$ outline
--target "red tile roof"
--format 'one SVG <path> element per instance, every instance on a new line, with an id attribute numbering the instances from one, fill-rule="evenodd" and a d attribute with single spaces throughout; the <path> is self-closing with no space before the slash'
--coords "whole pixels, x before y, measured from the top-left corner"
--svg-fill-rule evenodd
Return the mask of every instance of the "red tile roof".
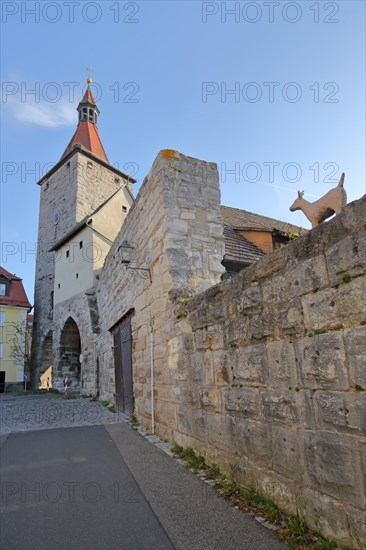
<path id="1" fill-rule="evenodd" d="M 81 103 L 85 103 L 87 102 L 91 104 L 96 106 L 96 103 L 93 95 L 91 90 L 89 86 L 88 87 L 81 101 Z"/>
<path id="2" fill-rule="evenodd" d="M 224 224 L 225 253 L 224 260 L 238 262 L 249 265 L 257 261 L 262 257 L 266 255 L 263 251 L 254 244 L 249 241 L 231 226 Z"/>
<path id="3" fill-rule="evenodd" d="M 66 148 L 61 158 L 63 158 L 77 145 L 81 146 L 96 156 L 109 164 L 108 158 L 106 154 L 99 135 L 98 129 L 95 123 L 88 121 L 79 121 L 77 128 L 74 134 Z M 98 113 L 99 112 L 93 95 L 89 85 L 78 107 L 78 111 L 83 104 L 89 104 L 95 107 Z"/>
<path id="4" fill-rule="evenodd" d="M 221 205 L 221 212 L 224 222 L 229 225 L 238 229 L 270 231 L 277 230 L 281 232 L 288 232 L 299 231 L 300 228 L 289 223 L 247 211 Z"/>
<path id="5" fill-rule="evenodd" d="M 65 150 L 61 158 L 65 156 L 72 150 L 74 146 L 79 145 L 83 147 L 89 151 L 96 156 L 109 163 L 109 161 L 102 144 L 99 134 L 98 130 L 95 124 L 87 121 L 81 121 L 78 125 L 76 130 L 71 140 Z"/>
<path id="6" fill-rule="evenodd" d="M 9 287 L 8 295 L 4 296 L 0 296 L 0 305 L 14 306 L 19 307 L 24 307 L 29 309 L 32 307 L 28 299 L 26 294 L 22 283 L 22 279 L 4 269 L 4 268 L 0 266 L 0 281 L 5 279 L 8 281 Z"/>

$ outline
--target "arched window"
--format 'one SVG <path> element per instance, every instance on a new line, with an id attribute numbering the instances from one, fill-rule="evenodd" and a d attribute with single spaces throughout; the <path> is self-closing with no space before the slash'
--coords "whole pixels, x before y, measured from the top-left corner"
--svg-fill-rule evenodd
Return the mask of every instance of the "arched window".
<path id="1" fill-rule="evenodd" d="M 81 121 L 87 121 L 87 109 L 85 106 L 82 110 L 81 115 Z"/>
<path id="2" fill-rule="evenodd" d="M 89 108 L 89 120 L 90 122 L 94 122 L 94 112 L 92 108 Z"/>

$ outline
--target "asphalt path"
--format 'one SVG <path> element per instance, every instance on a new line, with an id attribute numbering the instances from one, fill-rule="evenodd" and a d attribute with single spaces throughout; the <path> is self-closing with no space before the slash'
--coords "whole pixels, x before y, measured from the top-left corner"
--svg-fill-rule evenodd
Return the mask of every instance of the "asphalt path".
<path id="1" fill-rule="evenodd" d="M 1 449 L 1 490 L 0 542 L 2 550 L 112 550 L 116 549 L 131 550 L 170 550 L 174 548 L 163 528 L 137 484 L 109 434 L 103 426 L 64 428 L 11 434 Z"/>
<path id="2" fill-rule="evenodd" d="M 2 437 L 1 459 L 0 546 L 1 550 L 205 550 L 282 550 L 286 547 L 277 539 L 272 531 L 264 527 L 251 516 L 233 508 L 207 483 L 186 469 L 163 450 L 166 446 L 153 437 L 144 437 L 125 422 L 83 426 L 72 424 L 91 420 L 95 417 L 89 413 L 82 418 L 62 412 L 59 423 L 69 422 L 69 426 L 44 429 L 51 420 L 33 422 L 23 422 L 23 416 L 15 417 L 11 410 L 11 431 Z M 98 417 L 98 422 L 105 420 Z"/>

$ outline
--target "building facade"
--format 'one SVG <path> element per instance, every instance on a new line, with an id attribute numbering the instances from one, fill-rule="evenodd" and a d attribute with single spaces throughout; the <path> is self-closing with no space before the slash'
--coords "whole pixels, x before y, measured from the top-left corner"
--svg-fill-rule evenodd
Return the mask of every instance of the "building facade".
<path id="1" fill-rule="evenodd" d="M 21 279 L 15 275 L 0 267 L 0 382 L 1 390 L 11 389 L 13 387 L 22 387 L 24 376 L 25 365 L 27 367 L 29 336 L 27 318 L 28 314 L 31 309 L 31 305 L 25 292 Z"/>

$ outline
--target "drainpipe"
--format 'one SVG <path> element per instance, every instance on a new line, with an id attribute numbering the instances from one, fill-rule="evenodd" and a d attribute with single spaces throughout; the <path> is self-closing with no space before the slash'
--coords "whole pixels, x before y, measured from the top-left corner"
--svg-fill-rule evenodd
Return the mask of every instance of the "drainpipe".
<path id="1" fill-rule="evenodd" d="M 150 322 L 150 344 L 151 366 L 151 431 L 154 436 L 155 431 L 155 427 L 154 404 L 154 357 L 153 353 L 154 337 L 154 319 L 151 319 Z"/>
<path id="2" fill-rule="evenodd" d="M 95 398 L 97 394 L 97 379 L 96 381 L 97 375 L 97 340 L 95 340 L 94 343 L 94 394 Z"/>

